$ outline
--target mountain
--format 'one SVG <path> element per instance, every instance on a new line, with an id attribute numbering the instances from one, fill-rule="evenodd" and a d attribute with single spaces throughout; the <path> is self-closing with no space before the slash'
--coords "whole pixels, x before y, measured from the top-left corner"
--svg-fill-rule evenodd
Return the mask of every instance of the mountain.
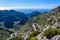
<path id="1" fill-rule="evenodd" d="M 24 24 L 28 19 L 28 18 L 24 13 L 13 10 L 0 10 L 0 22 L 6 22 L 4 23 L 5 27 L 9 28 L 13 27 L 13 22 L 21 21 L 19 23 L 20 25 L 24 25 Z"/>
<path id="2" fill-rule="evenodd" d="M 17 11 L 24 12 L 22 13 L 28 14 L 32 13 L 32 12 L 37 10 L 37 11 L 42 13 L 45 12 L 50 12 L 52 10 L 50 9 L 14 9 Z"/>
<path id="3" fill-rule="evenodd" d="M 60 6 L 59 6 L 56 8 L 52 9 L 52 11 L 59 12 L 60 12 Z"/>
<path id="4" fill-rule="evenodd" d="M 32 18 L 41 14 L 39 11 L 33 11 L 32 13 L 28 14 L 27 15 L 28 18 Z"/>
<path id="5" fill-rule="evenodd" d="M 39 15 L 40 14 L 36 11 L 32 12 L 31 15 L 35 15 L 37 17 L 31 16 L 34 17 L 27 22 L 26 23 L 24 26 L 26 26 L 23 28 L 27 27 L 28 29 L 31 28 L 33 22 L 34 23 L 35 22 L 44 27 L 46 25 L 47 21 L 51 16 L 51 15 L 57 17 L 55 18 L 59 21 L 57 21 L 59 24 L 60 18 L 60 6 L 56 8 L 51 10 L 50 12 L 44 12 Z M 37 16 L 33 13 L 37 13 L 38 15 Z M 53 18 L 50 20 L 55 20 Z M 48 24 L 50 24 L 49 21 Z M 25 30 L 27 30 L 26 28 Z"/>
<path id="6" fill-rule="evenodd" d="M 3 26 L 3 27 L 10 28 L 12 29 L 12 27 L 15 27 L 17 29 L 19 28 L 19 30 L 18 31 L 14 30 L 16 32 L 12 33 L 12 35 L 13 37 L 11 37 L 11 34 L 10 37 L 9 37 L 9 31 L 7 37 L 9 37 L 8 39 L 11 38 L 12 40 L 24 40 L 24 39 L 27 39 L 27 40 L 40 40 L 41 37 L 41 40 L 45 40 L 46 39 L 47 40 L 47 39 L 49 40 L 54 37 L 54 36 L 59 34 L 60 35 L 60 6 L 54 9 L 52 9 L 50 12 L 43 12 L 43 13 L 40 13 L 40 11 L 34 11 L 29 14 L 25 14 L 19 11 L 15 11 L 15 10 L 0 10 L 0 25 L 2 27 Z M 4 31 L 7 32 L 4 30 L 1 32 L 1 35 L 4 33 Z M 5 34 L 4 34 L 4 37 L 2 39 L 5 38 Z M 21 28 L 20 26 L 22 26 Z M 23 33 L 21 34 L 21 33 Z M 14 35 L 14 34 L 16 34 Z M 28 11 L 28 10 L 27 10 Z M 2 25 L 1 25 L 2 24 Z M 23 26 L 22 26 L 23 25 Z M 4 29 L 4 28 L 3 28 Z M 6 33 L 7 34 L 7 33 Z M 16 35 L 16 36 L 15 36 Z"/>
<path id="7" fill-rule="evenodd" d="M 28 37 L 27 36 L 22 38 L 26 38 L 27 37 L 27 40 L 33 40 L 34 39 L 34 40 L 51 40 L 51 39 L 53 40 L 52 38 L 57 35 L 60 35 L 60 6 L 56 8 L 51 10 L 50 12 L 45 12 L 40 14 L 41 14 L 35 17 L 34 16 L 25 23 L 25 25 L 22 28 L 20 28 L 20 33 L 26 33 L 26 35 L 28 35 Z M 34 12 L 32 12 L 32 16 Z M 36 12 L 36 11 L 35 11 Z M 38 13 L 38 12 L 37 12 Z M 35 15 L 35 14 L 34 15 Z M 40 32 L 40 33 L 39 32 Z M 57 38 L 56 39 L 57 39 Z M 60 39 L 59 40 L 60 40 Z"/>

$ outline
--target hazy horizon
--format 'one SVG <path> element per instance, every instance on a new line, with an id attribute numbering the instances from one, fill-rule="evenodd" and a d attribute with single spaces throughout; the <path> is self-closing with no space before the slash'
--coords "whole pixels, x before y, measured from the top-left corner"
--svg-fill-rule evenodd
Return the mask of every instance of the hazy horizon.
<path id="1" fill-rule="evenodd" d="M 58 6 L 60 6 L 60 1 L 58 0 L 49 0 L 51 1 L 47 0 L 0 0 L 0 10 L 4 10 L 8 9 L 6 10 L 13 9 L 52 9 Z"/>

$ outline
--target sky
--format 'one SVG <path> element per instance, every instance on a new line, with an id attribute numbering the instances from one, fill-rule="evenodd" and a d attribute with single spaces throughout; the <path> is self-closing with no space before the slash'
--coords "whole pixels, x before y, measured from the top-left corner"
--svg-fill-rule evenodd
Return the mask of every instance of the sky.
<path id="1" fill-rule="evenodd" d="M 60 0 L 0 0 L 0 8 L 1 10 L 8 9 L 50 9 L 54 8 L 58 6 L 60 6 Z"/>

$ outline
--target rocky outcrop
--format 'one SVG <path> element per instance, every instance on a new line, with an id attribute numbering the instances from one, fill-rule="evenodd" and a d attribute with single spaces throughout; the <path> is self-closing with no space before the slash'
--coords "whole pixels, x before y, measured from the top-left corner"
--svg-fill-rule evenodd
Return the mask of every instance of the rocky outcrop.
<path id="1" fill-rule="evenodd" d="M 60 35 L 57 35 L 52 38 L 50 39 L 53 40 L 60 40 Z"/>

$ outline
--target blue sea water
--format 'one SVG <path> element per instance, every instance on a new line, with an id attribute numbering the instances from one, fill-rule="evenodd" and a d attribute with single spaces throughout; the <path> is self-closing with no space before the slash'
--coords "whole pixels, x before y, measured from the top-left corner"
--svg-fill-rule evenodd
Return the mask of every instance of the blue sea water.
<path id="1" fill-rule="evenodd" d="M 42 13 L 45 12 L 50 12 L 52 10 L 50 9 L 16 9 L 16 11 L 18 11 L 22 12 L 26 14 L 29 14 L 33 12 L 33 11 L 37 11 Z"/>

